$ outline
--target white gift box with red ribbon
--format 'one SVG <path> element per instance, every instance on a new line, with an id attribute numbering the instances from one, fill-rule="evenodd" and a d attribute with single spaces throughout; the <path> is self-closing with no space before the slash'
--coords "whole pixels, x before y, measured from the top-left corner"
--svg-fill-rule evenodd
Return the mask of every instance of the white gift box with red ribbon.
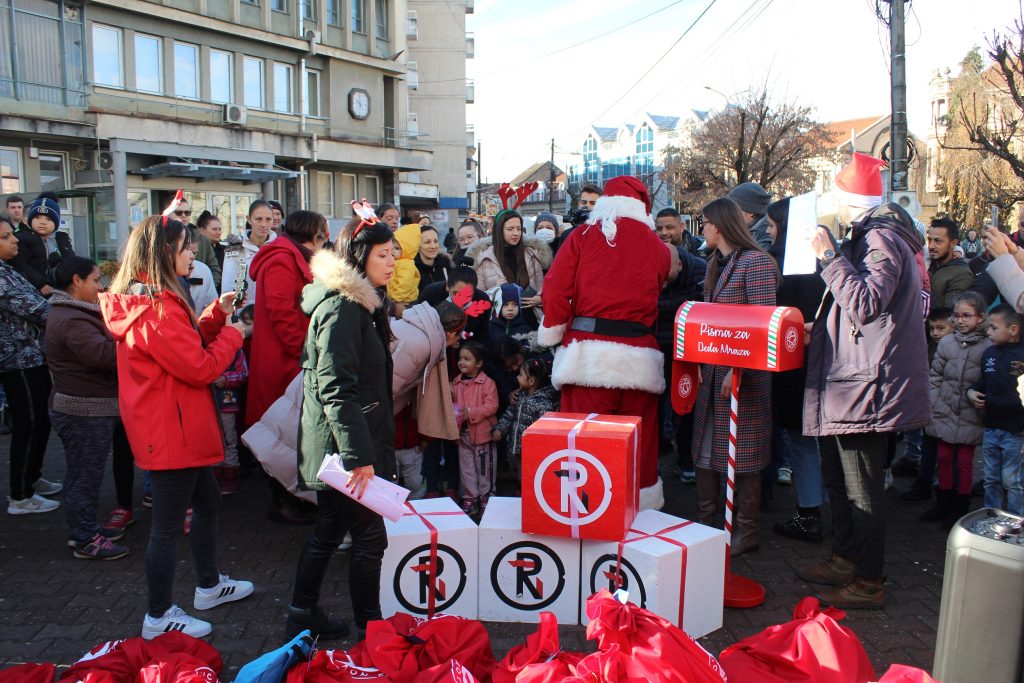
<path id="1" fill-rule="evenodd" d="M 493 622 L 539 623 L 541 611 L 555 614 L 560 625 L 579 624 L 580 543 L 578 539 L 539 536 L 522 532 L 522 502 L 521 498 L 491 497 L 479 526 L 479 619 Z"/>
<path id="2" fill-rule="evenodd" d="M 382 614 L 386 618 L 397 612 L 405 612 L 422 617 L 431 617 L 440 613 L 476 619 L 478 594 L 478 527 L 449 497 L 406 502 L 406 513 L 395 522 L 385 520 L 388 546 L 383 557 L 380 594 Z"/>
<path id="3" fill-rule="evenodd" d="M 581 553 L 581 617 L 584 624 L 588 622 L 583 606 L 587 597 L 602 588 L 627 590 L 630 601 L 672 622 L 693 638 L 699 638 L 720 628 L 723 622 L 723 601 L 725 569 L 726 535 L 723 531 L 657 511 L 649 510 L 639 512 L 622 542 L 583 541 Z"/>

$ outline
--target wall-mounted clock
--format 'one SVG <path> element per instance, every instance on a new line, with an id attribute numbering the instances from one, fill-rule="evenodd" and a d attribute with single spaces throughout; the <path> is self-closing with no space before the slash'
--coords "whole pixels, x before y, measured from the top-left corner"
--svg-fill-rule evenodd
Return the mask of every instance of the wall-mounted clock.
<path id="1" fill-rule="evenodd" d="M 358 88 L 354 88 L 349 92 L 348 101 L 348 107 L 350 115 L 354 118 L 360 120 L 364 120 L 368 118 L 370 113 L 370 94 L 364 89 Z"/>

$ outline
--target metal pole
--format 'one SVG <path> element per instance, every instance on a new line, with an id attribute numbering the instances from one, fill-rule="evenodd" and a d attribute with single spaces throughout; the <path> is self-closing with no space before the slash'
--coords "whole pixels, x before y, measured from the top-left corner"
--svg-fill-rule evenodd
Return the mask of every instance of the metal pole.
<path id="1" fill-rule="evenodd" d="M 555 179 L 554 154 L 555 146 L 553 137 L 551 140 L 551 152 L 549 173 L 548 196 L 548 211 L 553 214 L 553 198 Z"/>
<path id="2" fill-rule="evenodd" d="M 482 169 L 482 142 L 478 141 L 476 158 L 477 164 L 477 184 L 476 182 L 477 189 L 476 193 L 477 197 L 477 213 L 482 214 L 483 213 L 481 205 Z"/>
<path id="3" fill-rule="evenodd" d="M 907 141 L 905 39 L 905 0 L 889 0 L 891 9 L 889 21 L 891 48 L 891 97 L 890 192 L 902 192 L 908 190 L 908 145 Z"/>

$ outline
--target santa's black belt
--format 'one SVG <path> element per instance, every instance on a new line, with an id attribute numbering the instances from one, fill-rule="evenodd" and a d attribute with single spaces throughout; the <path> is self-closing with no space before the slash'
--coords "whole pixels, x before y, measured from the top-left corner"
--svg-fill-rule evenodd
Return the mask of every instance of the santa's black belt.
<path id="1" fill-rule="evenodd" d="M 653 329 L 638 322 L 590 317 L 574 317 L 570 329 L 577 331 L 617 337 L 635 338 L 654 334 Z"/>

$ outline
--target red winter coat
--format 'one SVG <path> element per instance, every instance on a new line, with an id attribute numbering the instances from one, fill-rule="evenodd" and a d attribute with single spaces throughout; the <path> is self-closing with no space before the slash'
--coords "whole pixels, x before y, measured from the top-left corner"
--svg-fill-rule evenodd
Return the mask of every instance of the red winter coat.
<path id="1" fill-rule="evenodd" d="M 170 470 L 217 464 L 224 459 L 223 440 L 219 417 L 210 384 L 229 367 L 242 344 L 242 335 L 232 327 L 225 327 L 225 315 L 214 301 L 201 315 L 196 329 L 187 303 L 170 290 L 151 296 L 144 294 L 100 294 L 100 304 L 104 319 L 117 344 L 120 411 L 136 462 L 143 470 Z"/>
<path id="2" fill-rule="evenodd" d="M 299 361 L 310 319 L 299 307 L 302 288 L 314 280 L 309 265 L 296 243 L 286 235 L 279 239 L 264 244 L 252 260 L 249 272 L 256 285 L 256 295 L 251 355 L 248 356 L 250 371 L 247 394 L 245 424 L 256 424 L 273 402 L 282 396 L 289 384 L 299 372 Z"/>

